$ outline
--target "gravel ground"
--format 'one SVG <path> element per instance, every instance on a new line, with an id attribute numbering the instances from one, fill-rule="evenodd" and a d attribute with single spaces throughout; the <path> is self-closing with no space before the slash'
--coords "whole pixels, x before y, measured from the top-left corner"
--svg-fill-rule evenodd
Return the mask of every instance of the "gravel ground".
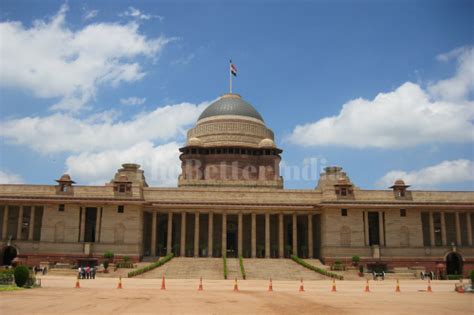
<path id="1" fill-rule="evenodd" d="M 268 292 L 268 281 L 258 280 L 238 281 L 240 292 L 233 292 L 234 280 L 203 280 L 204 291 L 196 291 L 200 280 L 189 280 L 171 279 L 166 281 L 166 290 L 160 290 L 161 279 L 129 279 L 125 277 L 122 281 L 123 289 L 117 289 L 118 278 L 100 278 L 93 280 L 80 280 L 80 289 L 74 289 L 76 278 L 64 276 L 43 276 L 42 281 L 43 288 L 0 293 L 0 314 L 138 314 L 308 314 L 473 314 L 474 306 L 474 294 L 461 294 L 454 292 L 454 281 L 432 281 L 433 294 L 426 292 L 428 282 L 419 280 L 400 281 L 401 293 L 395 293 L 396 281 L 370 281 L 370 293 L 364 292 L 365 281 L 336 281 L 337 292 L 331 292 L 332 281 L 308 281 L 304 283 L 305 292 L 299 292 L 300 283 L 296 281 L 273 281 L 273 292 Z"/>

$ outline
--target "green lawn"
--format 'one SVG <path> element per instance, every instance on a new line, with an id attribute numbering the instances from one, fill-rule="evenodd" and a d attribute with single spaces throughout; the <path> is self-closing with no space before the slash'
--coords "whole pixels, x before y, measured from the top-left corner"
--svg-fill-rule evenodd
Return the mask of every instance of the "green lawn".
<path id="1" fill-rule="evenodd" d="M 5 291 L 10 291 L 23 290 L 23 288 L 18 287 L 15 285 L 0 285 L 0 292 Z"/>

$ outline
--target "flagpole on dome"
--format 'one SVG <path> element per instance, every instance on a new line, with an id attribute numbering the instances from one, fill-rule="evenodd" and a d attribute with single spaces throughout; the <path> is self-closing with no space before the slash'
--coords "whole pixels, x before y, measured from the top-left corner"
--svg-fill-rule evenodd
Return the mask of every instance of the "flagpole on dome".
<path id="1" fill-rule="evenodd" d="M 232 65 L 232 61 L 230 58 L 229 63 L 230 61 L 229 66 L 229 83 L 230 81 L 229 89 L 229 93 L 232 94 L 232 71 L 231 69 Z"/>
<path id="2" fill-rule="evenodd" d="M 229 73 L 230 89 L 230 94 L 232 94 L 232 76 L 237 76 L 237 69 L 234 64 L 233 65 L 231 58 L 230 60 L 229 69 Z"/>

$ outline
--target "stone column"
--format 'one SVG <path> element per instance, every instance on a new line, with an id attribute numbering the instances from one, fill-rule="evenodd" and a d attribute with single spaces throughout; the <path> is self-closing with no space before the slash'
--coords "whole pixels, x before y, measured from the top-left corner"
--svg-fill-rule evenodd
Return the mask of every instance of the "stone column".
<path id="1" fill-rule="evenodd" d="M 222 215 L 222 255 L 223 257 L 226 256 L 227 248 L 227 216 L 226 212 L 223 212 Z"/>
<path id="2" fill-rule="evenodd" d="M 469 212 L 466 213 L 467 223 L 467 229 L 468 245 L 471 246 L 473 245 L 472 240 L 472 227 L 471 216 Z"/>
<path id="3" fill-rule="evenodd" d="M 314 255 L 313 250 L 313 229 L 312 214 L 308 214 L 308 258 L 313 258 Z"/>
<path id="4" fill-rule="evenodd" d="M 85 241 L 85 232 L 86 214 L 86 208 L 84 207 L 82 207 L 81 214 L 81 224 L 80 237 L 80 241 L 83 242 Z"/>
<path id="5" fill-rule="evenodd" d="M 278 219 L 279 225 L 279 234 L 278 232 L 279 238 L 279 258 L 284 258 L 284 227 L 283 229 L 284 221 L 283 223 L 284 218 L 283 213 L 279 213 L 279 221 Z"/>
<path id="6" fill-rule="evenodd" d="M 240 211 L 238 214 L 238 256 L 239 258 L 242 254 L 243 245 L 242 247 L 243 229 L 243 215 Z"/>
<path id="7" fill-rule="evenodd" d="M 431 210 L 429 213 L 429 219 L 430 237 L 430 244 L 433 248 L 435 245 L 435 237 L 434 224 L 433 213 Z"/>
<path id="8" fill-rule="evenodd" d="M 156 256 L 156 242 L 157 226 L 156 228 L 157 222 L 157 213 L 158 212 L 154 211 L 152 213 L 152 226 L 151 245 L 151 256 Z"/>
<path id="9" fill-rule="evenodd" d="M 269 213 L 265 213 L 265 258 L 269 258 L 271 257 L 270 254 L 270 215 Z"/>
<path id="10" fill-rule="evenodd" d="M 101 224 L 100 220 L 100 216 L 101 208 L 96 208 L 96 216 L 95 233 L 95 243 L 99 243 L 100 241 L 100 224 Z"/>
<path id="11" fill-rule="evenodd" d="M 185 253 L 186 247 L 185 249 L 186 243 L 186 212 L 182 212 L 181 215 L 181 228 L 180 247 L 180 255 L 181 257 L 185 257 Z"/>
<path id="12" fill-rule="evenodd" d="M 366 246 L 370 246 L 369 228 L 368 215 L 368 211 L 364 211 L 364 226 L 365 240 L 365 244 Z"/>
<path id="13" fill-rule="evenodd" d="M 379 211 L 379 245 L 380 247 L 384 246 L 385 242 L 384 237 L 384 227 L 383 216 L 383 212 L 381 211 Z"/>
<path id="14" fill-rule="evenodd" d="M 194 239 L 194 257 L 199 257 L 199 226 L 200 220 L 199 222 L 200 217 L 199 212 L 195 212 L 195 220 Z"/>
<path id="15" fill-rule="evenodd" d="M 297 238 L 297 217 L 296 213 L 293 213 L 292 218 L 292 241 L 293 255 L 299 256 L 298 255 L 298 250 L 297 243 L 298 245 Z"/>
<path id="16" fill-rule="evenodd" d="M 446 229 L 445 221 L 445 217 L 444 212 L 440 212 L 441 220 L 441 230 L 442 244 L 443 246 L 447 246 Z"/>
<path id="17" fill-rule="evenodd" d="M 457 246 L 461 246 L 461 229 L 460 224 L 459 213 L 457 210 L 455 213 L 455 217 L 456 235 L 456 244 Z"/>
<path id="18" fill-rule="evenodd" d="M 17 240 L 21 240 L 23 218 L 24 206 L 20 206 L 19 208 L 19 212 L 17 228 L 17 234 L 16 238 Z"/>
<path id="19" fill-rule="evenodd" d="M 37 209 L 33 206 L 31 206 L 30 216 L 29 229 L 28 236 L 28 240 L 32 241 L 33 239 L 34 229 L 35 213 L 35 209 Z"/>
<path id="20" fill-rule="evenodd" d="M 7 237 L 8 222 L 8 218 L 9 206 L 5 206 L 3 216 L 2 233 L 2 239 L 6 240 L 8 236 Z"/>
<path id="21" fill-rule="evenodd" d="M 208 224 L 208 257 L 213 257 L 213 213 L 211 212 L 209 213 Z"/>
<path id="22" fill-rule="evenodd" d="M 173 218 L 173 212 L 169 211 L 171 212 L 168 212 L 167 231 L 167 249 L 166 251 L 167 255 L 171 253 L 172 251 L 172 244 L 173 244 L 172 240 L 172 236 L 173 222 L 172 224 Z"/>
<path id="23" fill-rule="evenodd" d="M 252 258 L 256 258 L 256 213 L 252 213 L 251 216 L 251 256 Z"/>

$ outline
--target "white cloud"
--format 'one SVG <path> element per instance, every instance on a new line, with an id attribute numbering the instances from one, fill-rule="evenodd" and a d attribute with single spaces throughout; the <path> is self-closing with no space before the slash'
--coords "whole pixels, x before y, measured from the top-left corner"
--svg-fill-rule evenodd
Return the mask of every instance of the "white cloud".
<path id="1" fill-rule="evenodd" d="M 402 179 L 409 185 L 416 189 L 425 188 L 432 188 L 443 184 L 458 183 L 469 181 L 474 181 L 474 162 L 466 159 L 458 159 L 460 160 L 444 161 L 436 165 L 420 169 L 407 172 L 402 170 L 394 170 L 387 173 L 377 182 L 377 187 L 386 188 L 392 185 L 396 179 Z"/>
<path id="2" fill-rule="evenodd" d="M 127 121 L 115 121 L 117 114 L 114 110 L 93 115 L 81 120 L 68 114 L 57 113 L 44 117 L 28 117 L 8 120 L 0 123 L 0 135 L 15 144 L 25 145 L 41 153 L 76 152 L 90 152 L 115 149 L 119 150 L 128 148 L 142 141 L 168 141 L 185 134 L 186 129 L 195 122 L 201 112 L 209 104 L 205 102 L 198 105 L 187 103 L 159 107 L 150 112 L 143 112 Z"/>
<path id="3" fill-rule="evenodd" d="M 86 12 L 85 12 L 84 16 L 84 20 L 89 20 L 94 18 L 98 15 L 99 11 L 100 10 L 91 10 Z"/>
<path id="4" fill-rule="evenodd" d="M 21 88 L 31 92 L 37 97 L 41 98 L 60 99 L 51 109 L 60 110 L 77 111 L 86 105 L 94 97 L 99 86 L 116 86 L 123 82 L 133 82 L 141 79 L 146 75 L 136 58 L 143 56 L 154 59 L 171 39 L 163 37 L 155 38 L 149 38 L 139 33 L 139 24 L 132 22 L 124 25 L 115 23 L 97 23 L 86 25 L 83 29 L 71 30 L 67 25 L 65 20 L 68 7 L 64 4 L 57 14 L 49 21 L 37 20 L 30 29 L 18 22 L 10 21 L 0 23 L 0 36 L 2 43 L 0 50 L 0 73 L 0 85 Z"/>
<path id="5" fill-rule="evenodd" d="M 163 19 L 163 17 L 162 16 L 146 14 L 139 10 L 133 7 L 129 7 L 126 11 L 120 14 L 119 16 L 130 17 L 140 20 L 148 20 L 152 18 L 158 18 L 161 22 Z"/>
<path id="6" fill-rule="evenodd" d="M 373 100 L 357 99 L 345 103 L 338 115 L 321 119 L 315 122 L 296 126 L 288 138 L 290 142 L 304 146 L 335 145 L 362 148 L 370 147 L 385 148 L 393 148 L 410 147 L 426 143 L 453 143 L 470 142 L 474 140 L 474 102 L 466 98 L 474 88 L 472 82 L 474 65 L 472 61 L 473 51 L 471 47 L 458 54 L 459 65 L 455 76 L 451 79 L 440 81 L 429 86 L 428 92 L 418 85 L 410 82 L 405 83 L 392 92 L 378 94 Z M 438 57 L 442 59 L 448 57 Z"/>
<path id="7" fill-rule="evenodd" d="M 123 105 L 141 105 L 145 103 L 146 99 L 144 96 L 144 98 L 134 97 L 130 97 L 128 98 L 124 98 L 120 99 L 120 103 Z"/>
<path id="8" fill-rule="evenodd" d="M 98 184 L 102 185 L 111 180 L 114 174 L 121 164 L 129 162 L 140 164 L 145 171 L 145 176 L 149 185 L 156 186 L 176 186 L 178 177 L 180 170 L 179 150 L 180 145 L 174 141 L 163 145 L 155 146 L 149 141 L 145 141 L 136 144 L 124 150 L 107 150 L 102 152 L 94 153 L 86 152 L 68 157 L 66 161 L 67 171 L 76 181 L 86 182 L 90 184 Z"/>
<path id="9" fill-rule="evenodd" d="M 19 175 L 6 171 L 4 171 L 0 170 L 0 184 L 21 184 L 23 183 L 23 179 Z"/>
<path id="10" fill-rule="evenodd" d="M 454 77 L 436 82 L 428 87 L 429 92 L 434 96 L 441 99 L 456 101 L 465 99 L 474 88 L 474 47 L 461 47 L 453 50 L 448 53 L 437 56 L 438 60 L 446 62 L 455 58 L 457 59 L 458 67 Z"/>

